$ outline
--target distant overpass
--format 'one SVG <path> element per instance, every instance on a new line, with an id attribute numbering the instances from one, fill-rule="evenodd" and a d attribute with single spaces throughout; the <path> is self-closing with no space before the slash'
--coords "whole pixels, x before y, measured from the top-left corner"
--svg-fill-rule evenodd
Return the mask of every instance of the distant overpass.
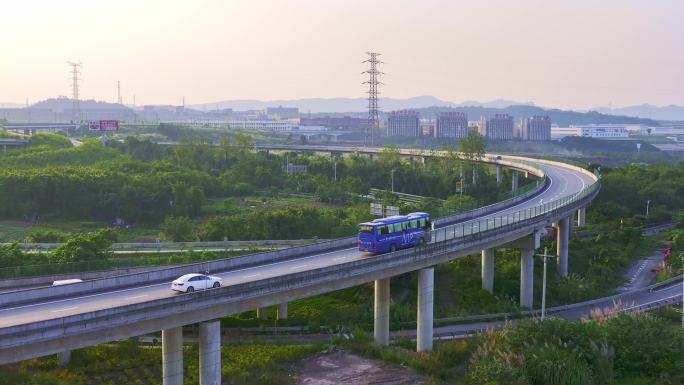
<path id="1" fill-rule="evenodd" d="M 0 147 L 4 153 L 8 148 L 13 147 L 20 147 L 28 145 L 29 141 L 25 139 L 5 138 L 0 138 Z"/>
<path id="2" fill-rule="evenodd" d="M 15 124 L 5 124 L 4 127 L 6 130 L 11 131 L 27 133 L 34 133 L 38 131 L 56 132 L 74 130 L 81 126 L 78 124 L 48 123 L 17 123 Z"/>

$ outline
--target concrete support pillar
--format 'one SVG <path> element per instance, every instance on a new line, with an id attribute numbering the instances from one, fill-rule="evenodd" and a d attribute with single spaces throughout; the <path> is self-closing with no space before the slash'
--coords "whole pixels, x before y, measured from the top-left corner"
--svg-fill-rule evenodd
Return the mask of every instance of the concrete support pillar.
<path id="1" fill-rule="evenodd" d="M 497 185 L 500 185 L 502 183 L 503 177 L 503 167 L 501 166 L 496 166 L 496 172 L 497 170 L 496 177 L 496 181 Z"/>
<path id="2" fill-rule="evenodd" d="M 375 280 L 374 317 L 374 338 L 377 345 L 384 346 L 389 345 L 389 331 L 390 309 L 390 278 L 384 278 L 386 279 Z"/>
<path id="3" fill-rule="evenodd" d="M 369 156 L 370 160 L 374 160 L 375 158 L 375 154 L 373 153 L 369 153 Z"/>
<path id="4" fill-rule="evenodd" d="M 72 351 L 69 350 L 58 353 L 58 357 L 59 365 L 64 366 L 68 365 L 70 361 L 71 357 L 71 352 Z"/>
<path id="5" fill-rule="evenodd" d="M 585 226 L 586 222 L 586 209 L 587 208 L 583 207 L 577 210 L 577 226 Z"/>
<path id="6" fill-rule="evenodd" d="M 495 249 L 486 249 L 481 251 L 481 268 L 482 288 L 488 292 L 493 293 L 494 273 L 494 261 Z"/>
<path id="7" fill-rule="evenodd" d="M 512 171 L 512 191 L 516 191 L 518 188 L 519 182 L 518 177 L 519 179 L 519 175 L 517 171 L 513 170 Z"/>
<path id="8" fill-rule="evenodd" d="M 268 318 L 268 307 L 260 307 L 258 308 L 257 309 L 257 318 L 261 320 L 267 320 Z"/>
<path id="9" fill-rule="evenodd" d="M 200 372 L 199 385 L 221 385 L 221 344 L 220 321 L 215 320 L 206 322 L 200 323 L 199 328 L 199 368 Z"/>
<path id="10" fill-rule="evenodd" d="M 433 343 L 433 322 L 434 288 L 434 267 L 419 269 L 418 274 L 417 312 L 417 351 L 431 351 Z"/>
<path id="11" fill-rule="evenodd" d="M 287 302 L 282 303 L 278 304 L 277 311 L 277 319 L 280 320 L 287 319 L 288 317 L 288 306 Z"/>
<path id="12" fill-rule="evenodd" d="M 568 276 L 568 247 L 570 228 L 570 218 L 566 217 L 558 221 L 556 242 L 557 244 L 557 270 L 560 275 L 564 277 Z"/>
<path id="13" fill-rule="evenodd" d="M 533 305 L 533 291 L 534 269 L 534 249 L 521 249 L 521 264 L 520 287 L 520 306 L 522 307 L 531 309 Z"/>
<path id="14" fill-rule="evenodd" d="M 183 337 L 182 326 L 170 329 L 162 330 L 162 358 L 163 380 L 163 385 L 183 385 Z"/>

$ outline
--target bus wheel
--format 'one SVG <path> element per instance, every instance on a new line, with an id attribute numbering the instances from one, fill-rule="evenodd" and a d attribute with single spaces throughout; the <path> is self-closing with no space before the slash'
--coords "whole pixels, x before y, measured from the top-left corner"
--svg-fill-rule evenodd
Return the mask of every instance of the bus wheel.
<path id="1" fill-rule="evenodd" d="M 395 252 L 397 249 L 396 245 L 394 244 L 393 243 L 390 247 L 390 252 Z"/>

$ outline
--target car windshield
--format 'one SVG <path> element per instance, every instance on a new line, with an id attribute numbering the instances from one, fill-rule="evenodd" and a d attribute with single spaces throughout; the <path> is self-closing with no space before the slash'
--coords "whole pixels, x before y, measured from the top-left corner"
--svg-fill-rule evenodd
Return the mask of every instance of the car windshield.
<path id="1" fill-rule="evenodd" d="M 372 233 L 374 232 L 374 228 L 373 226 L 365 225 L 360 225 L 359 228 L 359 232 L 368 233 Z"/>

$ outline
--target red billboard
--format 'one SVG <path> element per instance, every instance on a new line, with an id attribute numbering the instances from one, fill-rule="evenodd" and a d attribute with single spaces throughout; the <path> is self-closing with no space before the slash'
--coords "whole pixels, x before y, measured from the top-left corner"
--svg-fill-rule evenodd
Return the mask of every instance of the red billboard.
<path id="1" fill-rule="evenodd" d="M 101 120 L 99 121 L 100 125 L 100 131 L 114 131 L 118 130 L 119 126 L 119 121 L 117 120 Z"/>
<path id="2" fill-rule="evenodd" d="M 114 131 L 118 130 L 119 126 L 119 120 L 100 120 L 98 121 L 89 121 L 88 126 L 89 130 L 94 131 Z"/>

